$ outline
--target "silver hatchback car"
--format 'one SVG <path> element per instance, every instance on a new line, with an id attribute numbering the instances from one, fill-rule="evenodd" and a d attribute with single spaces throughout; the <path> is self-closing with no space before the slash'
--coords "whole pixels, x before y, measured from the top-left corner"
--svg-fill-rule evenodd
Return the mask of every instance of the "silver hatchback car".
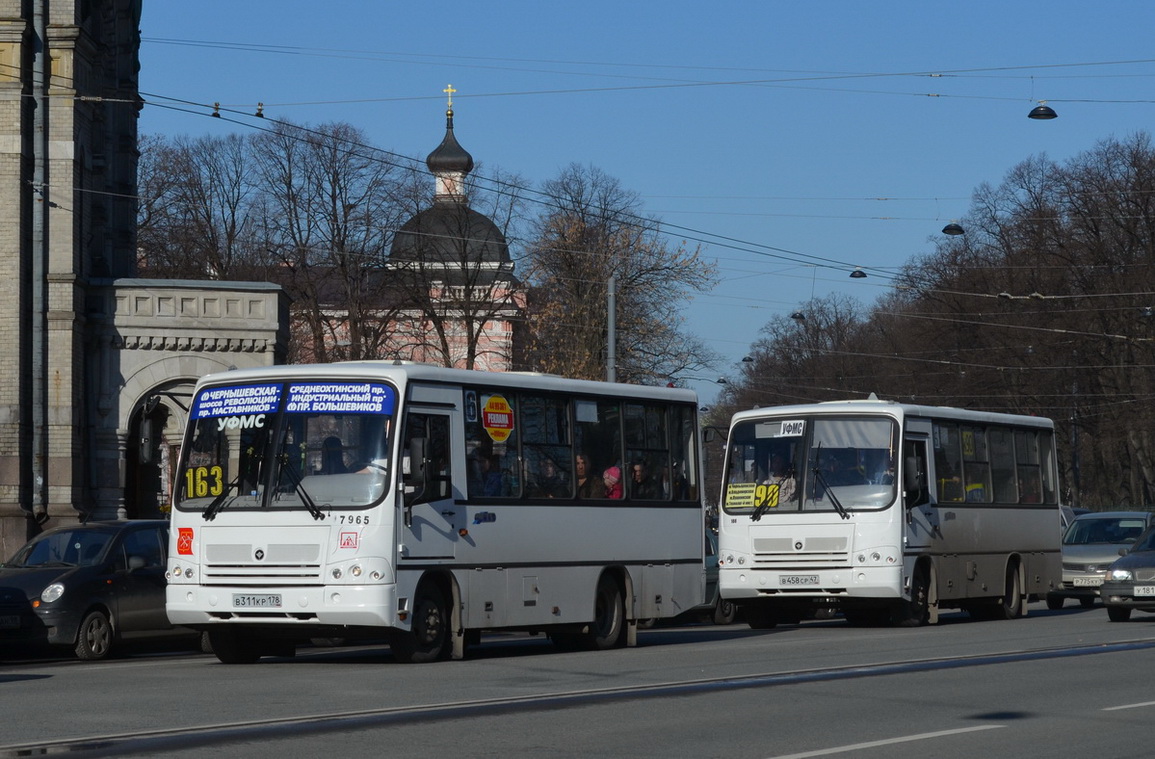
<path id="1" fill-rule="evenodd" d="M 1047 594 L 1047 606 L 1051 609 L 1060 609 L 1067 598 L 1077 599 L 1083 607 L 1093 606 L 1100 593 L 1107 569 L 1120 555 L 1120 549 L 1129 548 L 1148 526 L 1155 523 L 1155 513 L 1142 511 L 1089 512 L 1077 517 L 1067 528 L 1062 539 L 1062 587 Z"/>

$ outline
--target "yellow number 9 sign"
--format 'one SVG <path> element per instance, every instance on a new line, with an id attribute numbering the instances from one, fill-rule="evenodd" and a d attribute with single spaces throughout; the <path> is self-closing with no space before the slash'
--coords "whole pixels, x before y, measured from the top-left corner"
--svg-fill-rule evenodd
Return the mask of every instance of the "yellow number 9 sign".
<path id="1" fill-rule="evenodd" d="M 774 508 L 778 506 L 779 500 L 779 486 L 775 484 L 736 483 L 728 486 L 725 504 L 727 508 L 757 508 L 761 507 Z"/>

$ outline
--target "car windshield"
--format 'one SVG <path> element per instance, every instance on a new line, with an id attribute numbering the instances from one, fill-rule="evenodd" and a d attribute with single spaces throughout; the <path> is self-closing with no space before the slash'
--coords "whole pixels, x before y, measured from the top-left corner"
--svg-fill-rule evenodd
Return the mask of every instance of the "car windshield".
<path id="1" fill-rule="evenodd" d="M 1063 545 L 1121 544 L 1135 541 L 1146 527 L 1146 521 L 1141 517 L 1096 517 L 1091 519 L 1081 518 L 1075 520 L 1068 529 L 1063 539 Z"/>
<path id="2" fill-rule="evenodd" d="M 1143 534 L 1136 542 L 1136 544 L 1132 547 L 1131 552 L 1148 551 L 1155 551 L 1155 528 Z"/>
<path id="3" fill-rule="evenodd" d="M 110 531 L 86 529 L 84 530 L 68 530 L 46 533 L 34 539 L 20 549 L 6 566 L 15 567 L 53 567 L 90 566 L 99 562 L 113 536 Z"/>

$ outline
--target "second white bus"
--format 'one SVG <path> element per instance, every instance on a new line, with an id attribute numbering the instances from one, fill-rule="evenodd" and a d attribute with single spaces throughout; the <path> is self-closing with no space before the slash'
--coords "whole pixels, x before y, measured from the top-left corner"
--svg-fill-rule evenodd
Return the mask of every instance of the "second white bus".
<path id="1" fill-rule="evenodd" d="M 752 627 L 770 627 L 781 621 L 795 621 L 822 607 L 839 610 L 851 624 L 923 624 L 937 622 L 940 609 L 961 608 L 981 618 L 1015 618 L 1024 613 L 1025 603 L 1061 584 L 1060 529 L 1057 464 L 1052 421 L 1045 418 L 896 403 L 872 399 L 765 408 L 735 414 L 729 433 L 719 520 L 720 589 L 723 597 L 738 604 Z"/>

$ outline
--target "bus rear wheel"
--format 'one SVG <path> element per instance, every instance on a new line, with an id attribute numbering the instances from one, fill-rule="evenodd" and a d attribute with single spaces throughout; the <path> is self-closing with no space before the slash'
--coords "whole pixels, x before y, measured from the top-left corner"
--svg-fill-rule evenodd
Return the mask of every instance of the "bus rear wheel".
<path id="1" fill-rule="evenodd" d="M 1006 570 L 1004 592 L 1001 598 L 973 603 L 966 608 L 973 620 L 1009 620 L 1021 617 L 1023 610 L 1023 602 L 1018 565 L 1011 563 Z"/>
<path id="2" fill-rule="evenodd" d="M 419 587 L 414 601 L 411 631 L 397 631 L 391 636 L 390 647 L 396 660 L 403 663 L 427 663 L 446 658 L 449 645 L 449 615 L 444 596 L 438 587 L 431 583 L 422 583 Z"/>
<path id="3" fill-rule="evenodd" d="M 608 574 L 603 574 L 598 583 L 595 601 L 595 615 L 589 631 L 589 647 L 595 650 L 603 650 L 617 647 L 622 641 L 622 633 L 625 614 L 622 592 L 617 582 Z"/>

